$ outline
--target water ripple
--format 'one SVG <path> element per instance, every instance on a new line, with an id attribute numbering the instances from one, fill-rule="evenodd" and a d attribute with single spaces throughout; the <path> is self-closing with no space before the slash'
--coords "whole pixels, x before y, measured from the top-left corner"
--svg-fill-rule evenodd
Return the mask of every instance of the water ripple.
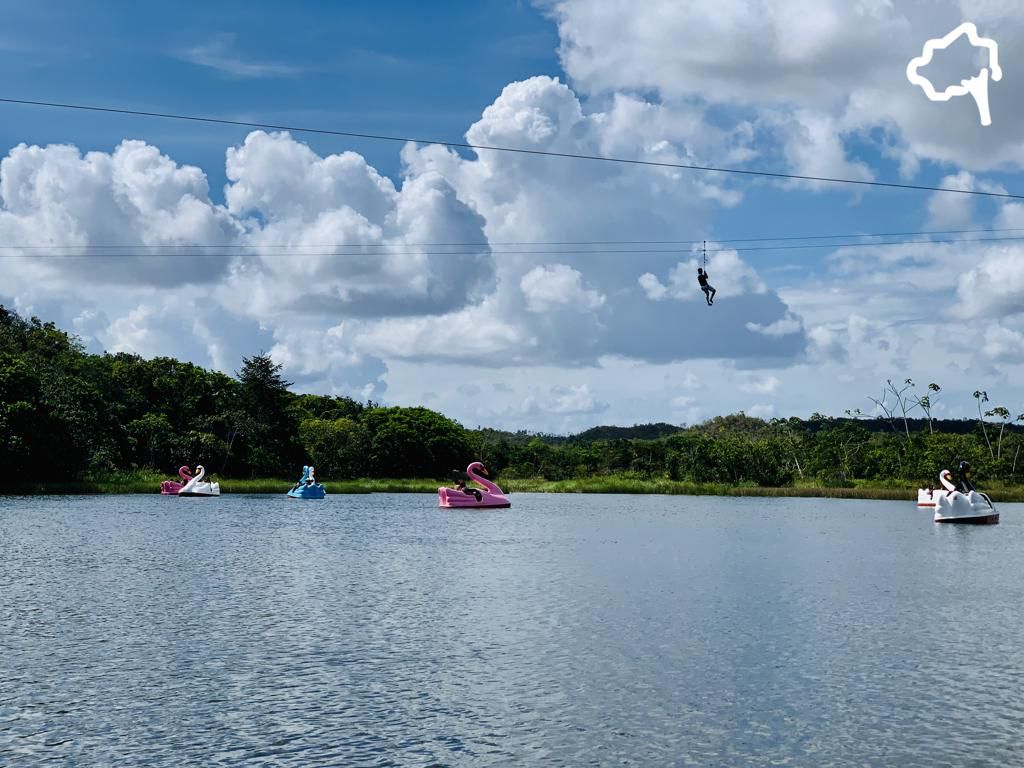
<path id="1" fill-rule="evenodd" d="M 1007 504 L 1001 526 L 969 530 L 935 526 L 909 503 L 769 499 L 543 496 L 521 494 L 511 510 L 492 514 L 439 512 L 430 496 L 337 496 L 305 505 L 279 498 L 227 496 L 213 502 L 152 497 L 0 498 L 0 765 L 235 766 L 809 765 L 1024 765 L 1023 620 L 1024 509 Z"/>

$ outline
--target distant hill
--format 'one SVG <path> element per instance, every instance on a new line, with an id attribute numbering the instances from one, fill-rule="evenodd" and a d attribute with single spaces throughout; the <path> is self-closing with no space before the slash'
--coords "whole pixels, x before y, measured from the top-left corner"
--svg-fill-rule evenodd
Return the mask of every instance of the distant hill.
<path id="1" fill-rule="evenodd" d="M 666 423 L 652 423 L 623 427 L 610 425 L 593 427 L 570 437 L 570 442 L 590 442 L 610 440 L 633 439 L 652 440 L 666 437 L 681 431 L 682 427 Z"/>
<path id="2" fill-rule="evenodd" d="M 523 430 L 515 432 L 486 428 L 468 431 L 473 438 L 484 443 L 503 442 L 513 445 L 525 445 L 536 439 L 547 445 L 585 444 L 603 441 L 626 440 L 659 440 L 680 432 L 691 430 L 714 434 L 755 434 L 770 429 L 769 421 L 739 413 L 725 416 L 717 416 L 694 426 L 679 426 L 662 422 L 629 426 L 603 425 L 590 428 L 577 434 L 559 435 L 532 432 Z M 814 433 L 826 425 L 846 422 L 855 423 L 870 433 L 903 433 L 903 420 L 898 418 L 893 425 L 885 419 L 855 419 L 847 417 L 828 418 L 816 415 L 808 419 L 792 418 L 785 421 L 792 427 Z M 972 434 L 978 427 L 977 419 L 932 419 L 932 430 L 948 434 Z M 928 422 L 924 419 L 908 418 L 907 422 L 911 432 L 928 433 Z M 1024 433 L 1024 425 L 1007 424 L 1005 432 Z M 998 423 L 989 420 L 988 428 L 998 430 Z"/>
<path id="3" fill-rule="evenodd" d="M 978 427 L 978 421 L 974 418 L 966 419 L 932 419 L 932 431 L 948 434 L 972 434 Z M 897 418 L 892 425 L 885 418 L 862 419 L 852 419 L 840 417 L 833 420 L 837 422 L 847 421 L 856 423 L 870 432 L 891 432 L 895 429 L 897 433 L 902 433 L 904 429 L 902 418 Z M 927 419 L 907 418 L 907 425 L 911 433 L 929 431 Z M 1010 423 L 1005 426 L 1005 432 L 1024 432 L 1024 426 Z M 821 421 L 810 420 L 799 420 L 813 432 Z M 986 419 L 988 429 L 999 430 L 999 422 L 993 419 Z"/>
<path id="4" fill-rule="evenodd" d="M 525 431 L 512 432 L 487 428 L 469 430 L 470 435 L 475 439 L 485 442 L 502 441 L 515 445 L 524 445 L 536 440 L 548 445 L 562 445 L 568 443 L 587 443 L 610 440 L 654 440 L 666 437 L 683 430 L 683 427 L 665 423 L 653 423 L 625 427 L 611 425 L 597 426 L 576 434 L 566 435 L 558 435 Z"/>

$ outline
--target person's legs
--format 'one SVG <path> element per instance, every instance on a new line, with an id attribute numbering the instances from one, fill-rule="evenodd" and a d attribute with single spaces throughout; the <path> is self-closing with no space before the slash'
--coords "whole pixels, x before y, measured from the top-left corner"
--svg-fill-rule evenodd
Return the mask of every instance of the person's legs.
<path id="1" fill-rule="evenodd" d="M 712 286 L 709 291 L 711 291 L 709 300 L 709 304 L 713 304 L 714 297 L 717 292 Z"/>
<path id="2" fill-rule="evenodd" d="M 710 287 L 704 286 L 701 288 L 705 295 L 706 303 L 710 306 L 711 302 L 709 288 Z"/>

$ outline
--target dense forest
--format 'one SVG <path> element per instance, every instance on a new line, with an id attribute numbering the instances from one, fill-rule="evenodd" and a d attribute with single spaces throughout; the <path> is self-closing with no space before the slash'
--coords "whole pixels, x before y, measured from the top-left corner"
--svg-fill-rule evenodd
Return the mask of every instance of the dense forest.
<path id="1" fill-rule="evenodd" d="M 1007 407 L 987 407 L 987 393 L 976 391 L 978 419 L 941 422 L 930 417 L 939 386 L 930 384 L 927 395 L 916 396 L 913 382 L 887 383 L 886 395 L 876 400 L 883 418 L 865 418 L 856 410 L 844 418 L 775 419 L 767 421 L 736 413 L 686 428 L 663 423 L 626 427 L 598 427 L 571 437 L 469 429 L 427 408 L 384 407 L 347 398 L 292 393 L 278 365 L 263 353 L 244 359 L 235 377 L 168 358 L 143 359 L 131 354 L 87 354 L 76 337 L 35 318 L 26 319 L 0 305 L 0 482 L 15 483 L 21 477 L 56 480 L 150 468 L 172 475 L 180 464 L 200 464 L 225 477 L 291 477 L 306 462 L 317 465 L 319 479 L 441 477 L 479 457 L 495 475 L 558 480 L 607 474 L 624 474 L 695 482 L 781 486 L 811 482 L 834 487 L 848 486 L 855 480 L 933 482 L 939 468 L 970 459 L 978 479 L 1016 483 L 1022 480 L 1024 433 Z"/>

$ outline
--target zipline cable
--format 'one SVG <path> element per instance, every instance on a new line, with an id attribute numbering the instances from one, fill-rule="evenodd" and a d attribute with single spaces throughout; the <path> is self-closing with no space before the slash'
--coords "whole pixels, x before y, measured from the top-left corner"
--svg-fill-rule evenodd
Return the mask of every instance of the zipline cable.
<path id="1" fill-rule="evenodd" d="M 0 103 L 6 104 L 82 111 L 213 124 L 382 141 L 439 145 L 451 148 L 510 153 L 546 157 L 594 161 L 641 166 L 780 179 L 919 191 L 950 193 L 996 198 L 1024 200 L 1024 195 L 1008 193 L 857 179 L 815 176 L 785 173 L 603 156 L 441 140 L 285 125 L 261 122 L 88 105 L 0 97 Z"/>
<path id="2" fill-rule="evenodd" d="M 50 253 L 34 251 L 31 255 L 18 253 L 0 253 L 0 258 L 27 258 L 48 259 L 71 258 L 220 258 L 311 258 L 334 257 L 445 256 L 516 255 L 531 256 L 588 255 L 655 255 L 660 254 L 686 256 L 677 249 L 624 249 L 576 250 L 493 250 L 488 253 L 481 251 L 439 251 L 353 252 L 324 251 L 261 253 L 257 251 L 166 253 L 121 250 L 107 253 Z M 910 240 L 867 243 L 838 243 L 762 246 L 708 249 L 705 253 L 777 251 L 886 247 L 939 244 L 970 244 L 1024 241 L 1024 235 L 992 238 Z"/>
<path id="3" fill-rule="evenodd" d="M 511 246 L 628 245 L 706 245 L 707 240 L 602 240 L 580 241 L 473 241 L 451 242 L 343 243 L 298 243 L 286 244 L 274 243 L 260 244 L 176 243 L 153 245 L 138 244 L 26 245 L 1 244 L 0 250 L 109 250 L 158 248 L 167 250 L 188 249 L 253 249 L 338 248 L 449 247 L 484 248 L 498 246 Z M 982 229 L 947 230 L 928 230 L 903 232 L 776 236 L 737 238 L 712 238 L 713 243 L 743 243 L 824 240 L 849 240 L 857 238 L 925 237 L 935 235 L 994 234 L 1013 232 L 1024 232 L 1024 228 L 986 228 Z M 938 240 L 925 240 L 921 242 L 950 242 Z M 826 243 L 822 243 L 820 247 L 831 247 Z M 973 242 L 977 240 L 965 240 L 962 242 Z M 866 241 L 864 245 L 875 244 Z"/>

